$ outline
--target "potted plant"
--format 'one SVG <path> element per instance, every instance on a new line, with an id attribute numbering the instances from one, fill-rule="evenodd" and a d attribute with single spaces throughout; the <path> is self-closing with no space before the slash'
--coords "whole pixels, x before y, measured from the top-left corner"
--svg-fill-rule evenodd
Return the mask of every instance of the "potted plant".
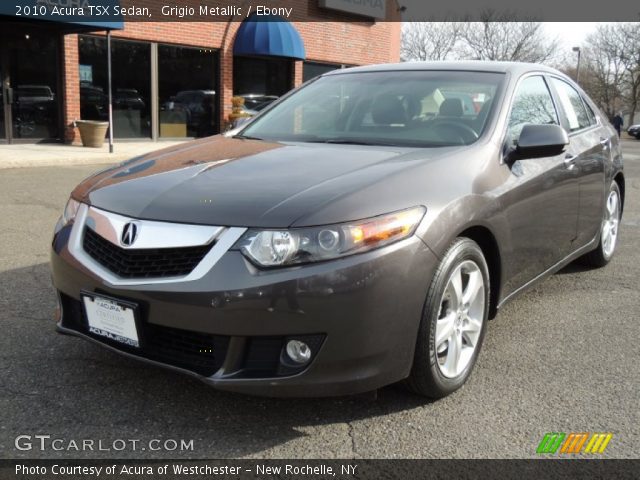
<path id="1" fill-rule="evenodd" d="M 251 117 L 251 115 L 243 109 L 245 101 L 243 97 L 238 96 L 234 96 L 232 99 L 232 112 L 228 116 L 229 123 L 231 128 L 234 128 L 242 123 L 242 120 Z"/>
<path id="2" fill-rule="evenodd" d="M 88 147 L 99 148 L 103 146 L 107 131 L 109 127 L 109 122 L 86 120 L 77 120 L 73 123 L 79 130 L 83 146 Z"/>

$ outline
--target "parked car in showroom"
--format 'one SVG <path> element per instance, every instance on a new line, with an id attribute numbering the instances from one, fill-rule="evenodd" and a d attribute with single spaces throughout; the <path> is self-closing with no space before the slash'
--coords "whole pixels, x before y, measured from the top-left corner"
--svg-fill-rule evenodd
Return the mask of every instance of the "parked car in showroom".
<path id="1" fill-rule="evenodd" d="M 198 140 L 146 155 L 96 173 L 76 187 L 55 229 L 51 259 L 54 285 L 59 297 L 58 330 L 95 342 L 127 356 L 188 373 L 219 389 L 270 396 L 321 396 L 361 393 L 400 381 L 419 394 L 438 398 L 461 388 L 477 361 L 488 321 L 510 299 L 577 258 L 601 268 L 614 256 L 625 191 L 622 157 L 616 131 L 578 85 L 557 70 L 533 64 L 486 62 L 454 63 L 407 63 L 342 69 L 323 75 L 278 100 L 233 134 Z M 478 102 L 476 115 L 465 114 L 461 98 L 440 95 L 437 116 L 430 111 L 434 90 L 463 93 Z"/>
<path id="2" fill-rule="evenodd" d="M 634 124 L 636 125 L 632 125 L 627 129 L 627 133 L 631 136 L 635 137 L 636 139 L 640 139 L 640 124 Z"/>
<path id="3" fill-rule="evenodd" d="M 114 92 L 113 100 L 114 108 L 121 109 L 144 110 L 146 106 L 144 101 L 139 91 L 135 89 L 127 88 L 119 88 Z"/>
<path id="4" fill-rule="evenodd" d="M 188 90 L 179 92 L 162 106 L 162 112 L 167 113 L 166 121 L 180 123 L 185 123 L 187 130 L 187 136 L 194 137 L 208 136 L 213 134 L 217 121 L 215 118 L 215 104 L 217 99 L 215 90 Z"/>
<path id="5" fill-rule="evenodd" d="M 237 95 L 241 97 L 245 100 L 244 107 L 245 111 L 250 112 L 254 114 L 260 111 L 273 102 L 278 99 L 278 96 L 272 95 L 261 94 L 251 93 L 246 93 Z"/>

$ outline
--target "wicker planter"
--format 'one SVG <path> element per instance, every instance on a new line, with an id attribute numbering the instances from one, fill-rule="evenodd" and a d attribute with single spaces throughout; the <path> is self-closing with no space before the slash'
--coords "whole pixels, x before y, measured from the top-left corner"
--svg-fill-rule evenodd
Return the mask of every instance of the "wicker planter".
<path id="1" fill-rule="evenodd" d="M 79 130 L 83 146 L 88 147 L 99 148 L 103 146 L 106 134 L 109 126 L 108 122 L 82 120 L 78 120 L 76 124 Z"/>

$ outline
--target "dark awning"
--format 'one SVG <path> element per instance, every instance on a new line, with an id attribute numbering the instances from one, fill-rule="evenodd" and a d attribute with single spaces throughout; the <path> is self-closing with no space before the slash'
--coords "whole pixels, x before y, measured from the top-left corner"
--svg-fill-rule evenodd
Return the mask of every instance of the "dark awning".
<path id="1" fill-rule="evenodd" d="M 4 0 L 0 0 L 0 16 L 11 17 L 11 20 L 28 21 L 44 21 L 58 24 L 69 29 L 104 30 L 124 29 L 124 24 L 122 16 L 116 13 L 116 9 L 120 4 L 120 0 L 84 0 L 80 2 L 70 2 L 63 0 L 14 0 L 10 2 Z M 90 10 L 89 6 L 98 7 L 106 7 L 106 15 L 104 8 Z M 76 5 L 74 10 L 66 5 Z M 98 15 L 99 10 L 104 15 Z"/>
<path id="2" fill-rule="evenodd" d="M 242 22 L 236 35 L 233 51 L 235 55 L 268 56 L 283 57 L 304 60 L 306 55 L 304 46 L 301 36 L 291 23 L 278 16 L 259 16 L 253 15 Z"/>

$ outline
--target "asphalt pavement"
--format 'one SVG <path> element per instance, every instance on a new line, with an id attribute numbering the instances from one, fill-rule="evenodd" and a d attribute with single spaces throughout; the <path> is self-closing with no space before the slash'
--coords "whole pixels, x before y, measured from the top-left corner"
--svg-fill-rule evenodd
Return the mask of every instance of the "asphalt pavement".
<path id="1" fill-rule="evenodd" d="M 52 230 L 71 189 L 97 166 L 64 166 L 0 170 L 0 458 L 173 458 L 177 457 L 344 458 L 532 458 L 545 432 L 613 432 L 605 458 L 636 458 L 640 449 L 640 294 L 640 141 L 624 141 L 627 196 L 616 256 L 608 267 L 595 271 L 572 265 L 505 306 L 489 325 L 483 349 L 472 377 L 458 393 L 433 403 L 394 386 L 379 390 L 377 400 L 365 396 L 327 399 L 265 399 L 219 392 L 189 377 L 127 359 L 81 339 L 55 334 L 53 317 L 55 298 L 49 281 L 48 258 Z M 107 448 L 117 439 L 136 439 L 143 446 L 153 439 L 193 440 L 193 451 L 77 451 L 67 449 L 70 440 L 102 440 Z M 17 450 L 14 439 L 21 435 L 48 435 L 62 440 L 63 450 Z"/>

